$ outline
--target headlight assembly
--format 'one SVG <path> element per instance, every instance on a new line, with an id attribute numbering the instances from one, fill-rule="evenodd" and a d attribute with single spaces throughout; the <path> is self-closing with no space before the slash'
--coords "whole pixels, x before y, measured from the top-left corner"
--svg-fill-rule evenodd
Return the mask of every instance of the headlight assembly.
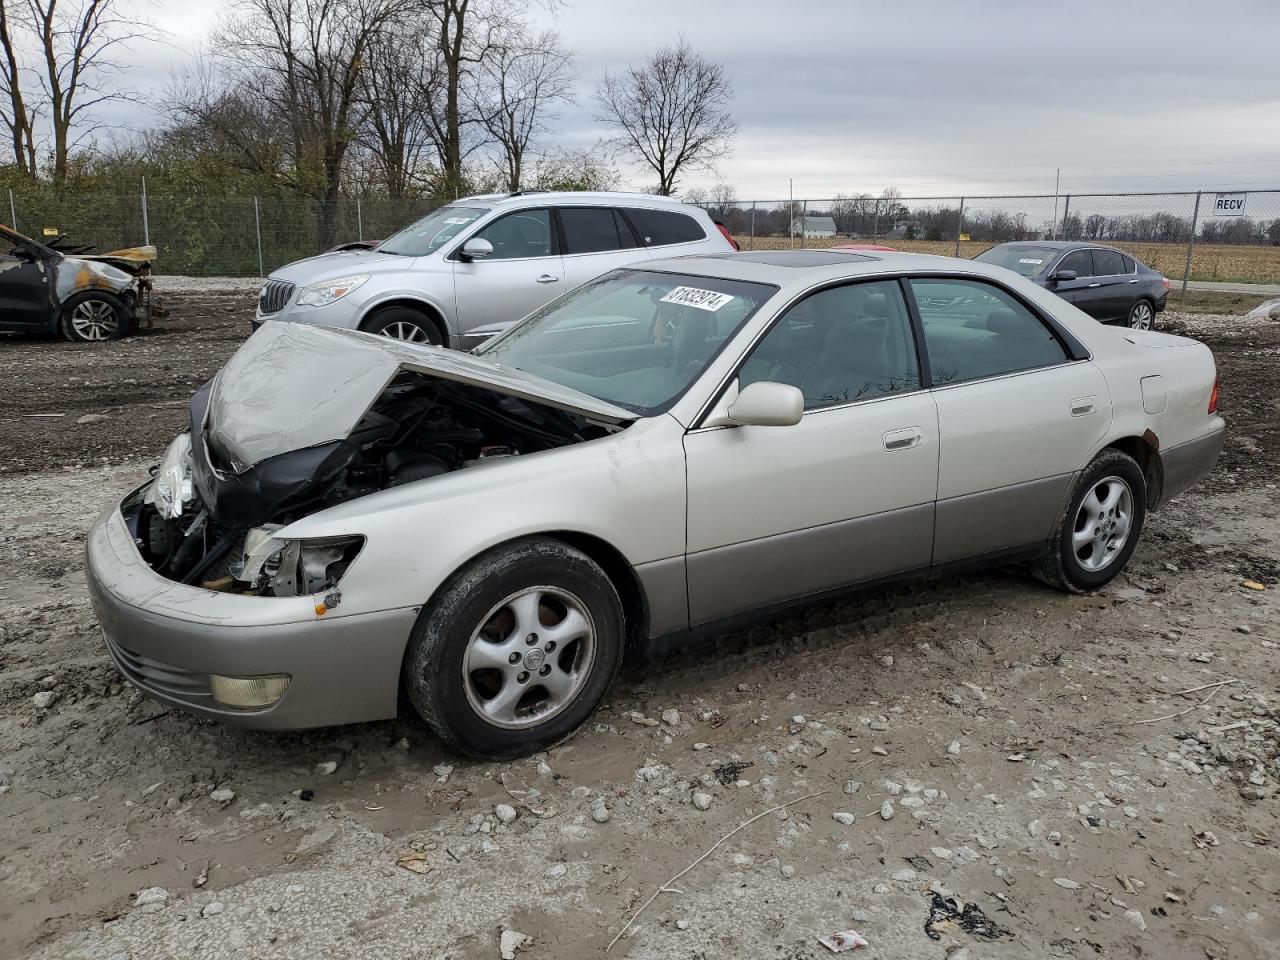
<path id="1" fill-rule="evenodd" d="M 279 525 L 267 525 L 251 529 L 247 534 L 243 561 L 231 565 L 231 576 L 253 589 L 278 597 L 318 594 L 336 586 L 364 544 L 364 538 L 356 536 L 299 540 L 274 537 Z"/>
<path id="2" fill-rule="evenodd" d="M 369 275 L 357 275 L 312 284 L 304 287 L 297 300 L 297 305 L 314 306 L 324 306 L 332 303 L 346 296 L 369 280 Z"/>
<path id="3" fill-rule="evenodd" d="M 145 502 L 153 504 L 160 516 L 166 519 L 174 519 L 182 515 L 185 504 L 193 499 L 191 472 L 192 468 L 191 438 L 189 433 L 183 433 L 174 439 L 166 450 L 156 472 L 154 481 L 145 496 Z"/>

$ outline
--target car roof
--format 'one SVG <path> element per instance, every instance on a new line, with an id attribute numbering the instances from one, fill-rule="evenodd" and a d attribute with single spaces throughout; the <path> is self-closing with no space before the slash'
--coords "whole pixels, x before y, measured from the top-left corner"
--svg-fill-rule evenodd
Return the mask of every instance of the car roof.
<path id="1" fill-rule="evenodd" d="M 704 213 L 701 208 L 670 197 L 643 193 L 600 191 L 550 191 L 527 190 L 510 193 L 474 195 L 457 199 L 452 205 L 461 205 L 471 202 L 482 202 L 489 205 L 508 206 L 538 206 L 549 203 L 560 205 L 576 205 L 643 206 L 677 208 L 689 213 Z"/>
<path id="2" fill-rule="evenodd" d="M 999 247 L 1031 247 L 1061 250 L 1090 249 L 1096 249 L 1115 250 L 1116 248 L 1108 245 L 1090 241 L 1040 240 L 1024 240 L 1022 241 L 1010 241 L 994 245 L 991 249 L 995 249 Z"/>
<path id="3" fill-rule="evenodd" d="M 632 265 L 633 269 L 690 274 L 715 278 L 765 283 L 781 287 L 794 286 L 810 286 L 816 283 L 897 273 L 961 273 L 1008 280 L 1009 270 L 973 260 L 931 255 L 897 252 L 846 252 L 824 249 L 796 249 L 792 250 L 690 255 L 657 259 Z"/>

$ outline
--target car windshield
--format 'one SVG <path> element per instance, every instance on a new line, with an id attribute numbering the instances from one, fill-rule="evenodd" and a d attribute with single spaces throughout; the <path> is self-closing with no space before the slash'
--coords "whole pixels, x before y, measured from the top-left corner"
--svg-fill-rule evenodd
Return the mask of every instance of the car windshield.
<path id="1" fill-rule="evenodd" d="M 1026 277 L 1036 276 L 1059 254 L 1059 250 L 1049 247 L 1018 244 L 1020 245 L 1001 245 L 993 247 L 976 256 L 975 260 L 1008 268 Z"/>
<path id="2" fill-rule="evenodd" d="M 507 333 L 477 349 L 475 353 L 647 416 L 667 410 L 706 368 L 718 352 L 777 288 L 766 284 L 642 270 L 613 272 L 581 287 L 543 308 Z"/>
<path id="3" fill-rule="evenodd" d="M 448 206 L 436 211 L 383 241 L 377 248 L 380 252 L 406 256 L 422 256 L 432 253 L 450 240 L 466 227 L 489 211 L 485 208 Z"/>

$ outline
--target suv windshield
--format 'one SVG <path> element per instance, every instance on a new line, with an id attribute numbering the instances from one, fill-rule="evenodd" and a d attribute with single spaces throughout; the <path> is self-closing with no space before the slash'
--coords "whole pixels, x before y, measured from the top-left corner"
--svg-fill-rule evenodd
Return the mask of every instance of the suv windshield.
<path id="1" fill-rule="evenodd" d="M 623 270 L 606 275 L 575 290 L 537 312 L 505 334 L 474 351 L 478 354 L 648 416 L 665 411 L 702 373 L 723 346 L 778 288 L 766 284 L 642 270 Z"/>
<path id="2" fill-rule="evenodd" d="M 487 208 L 459 207 L 443 207 L 382 242 L 377 248 L 380 252 L 406 256 L 422 256 L 432 253 L 450 240 L 467 226 L 488 212 Z"/>
<path id="3" fill-rule="evenodd" d="M 975 260 L 1008 268 L 1026 277 L 1034 277 L 1060 253 L 1059 249 L 1034 245 L 1006 244 L 993 247 L 975 256 Z"/>

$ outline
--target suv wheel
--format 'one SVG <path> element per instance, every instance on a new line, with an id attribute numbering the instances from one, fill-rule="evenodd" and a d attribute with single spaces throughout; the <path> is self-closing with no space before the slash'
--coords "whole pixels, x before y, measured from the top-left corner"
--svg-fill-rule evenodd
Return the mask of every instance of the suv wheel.
<path id="1" fill-rule="evenodd" d="M 408 307 L 393 307 L 374 314 L 363 327 L 365 331 L 394 339 L 440 346 L 443 342 L 443 337 L 439 327 L 434 320 L 421 311 Z"/>
<path id="2" fill-rule="evenodd" d="M 453 576 L 424 610 L 412 634 L 404 672 L 405 688 L 415 708 L 440 739 L 457 751 L 486 759 L 507 760 L 547 749 L 572 734 L 598 705 L 619 668 L 624 644 L 624 617 L 617 593 L 604 571 L 584 553 L 559 541 L 539 538 L 520 541 L 493 549 Z"/>
<path id="3" fill-rule="evenodd" d="M 63 305 L 61 315 L 61 333 L 66 340 L 73 342 L 97 342 L 120 339 L 126 334 L 128 327 L 128 317 L 124 302 L 109 292 L 96 290 L 78 294 L 68 299 Z"/>

